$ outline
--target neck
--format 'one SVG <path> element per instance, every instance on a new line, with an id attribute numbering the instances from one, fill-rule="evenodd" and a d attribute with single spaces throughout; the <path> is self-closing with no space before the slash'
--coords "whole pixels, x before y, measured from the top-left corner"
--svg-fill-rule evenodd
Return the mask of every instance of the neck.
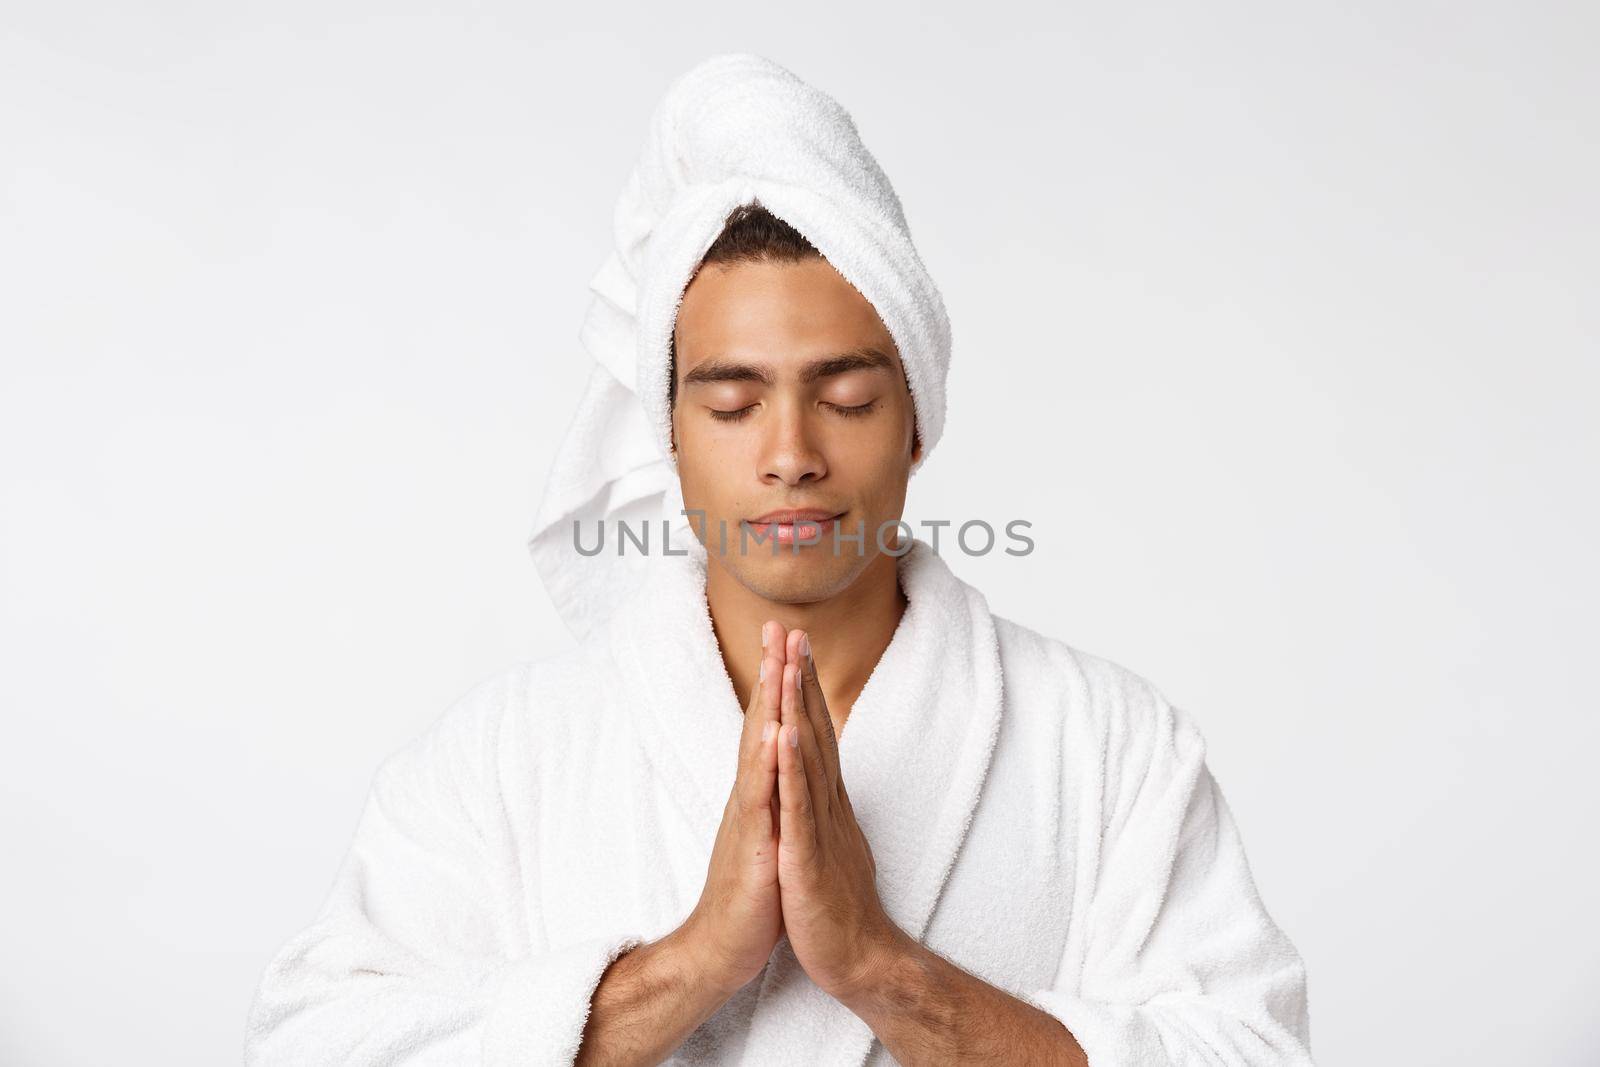
<path id="1" fill-rule="evenodd" d="M 761 659 L 760 630 L 768 619 L 776 620 L 788 630 L 803 629 L 809 637 L 825 698 L 832 717 L 836 736 L 842 734 L 849 712 L 894 635 L 908 603 L 900 587 L 898 571 L 901 557 L 879 553 L 850 585 L 835 596 L 810 603 L 788 603 L 769 600 L 748 588 L 713 558 L 708 561 L 706 595 L 714 632 L 741 707 L 748 707 L 758 679 Z"/>

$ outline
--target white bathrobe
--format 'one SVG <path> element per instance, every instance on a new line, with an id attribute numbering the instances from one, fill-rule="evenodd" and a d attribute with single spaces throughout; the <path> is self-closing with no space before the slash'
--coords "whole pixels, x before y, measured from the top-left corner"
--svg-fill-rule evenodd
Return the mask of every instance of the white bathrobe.
<path id="1" fill-rule="evenodd" d="M 484 1064 L 506 1067 L 573 1063 L 600 975 L 620 953 L 673 931 L 696 905 L 733 777 L 743 713 L 714 637 L 705 596 L 705 550 L 691 541 L 686 555 L 654 557 L 645 583 L 589 641 L 559 659 L 521 663 L 473 688 L 422 736 L 382 762 L 331 894 L 312 923 L 285 943 L 265 971 L 248 1018 L 247 1065 Z M 898 564 L 909 607 L 840 733 L 841 770 L 877 862 L 879 894 L 890 917 L 911 936 L 965 970 L 1057 1017 L 1082 1044 L 1093 1067 L 1156 1064 L 1310 1064 L 1305 974 L 1301 959 L 1260 902 L 1230 810 L 1205 764 L 1203 741 L 1191 719 L 1130 671 L 990 613 L 985 598 L 920 539 Z M 863 1021 L 812 983 L 781 938 L 766 967 L 688 1038 L 666 1063 L 878 1067 L 896 1062 Z"/>

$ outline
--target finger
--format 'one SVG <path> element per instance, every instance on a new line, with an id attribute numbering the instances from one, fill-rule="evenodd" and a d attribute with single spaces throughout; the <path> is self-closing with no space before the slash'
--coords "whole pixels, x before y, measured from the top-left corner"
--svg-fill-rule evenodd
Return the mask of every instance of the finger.
<path id="1" fill-rule="evenodd" d="M 816 855 L 817 845 L 815 811 L 811 792 L 807 782 L 800 749 L 792 743 L 802 732 L 793 707 L 792 666 L 786 669 L 784 676 L 791 683 L 785 687 L 783 727 L 778 740 L 778 779 L 780 798 L 780 836 L 783 848 L 801 862 L 808 862 Z"/>
<path id="2" fill-rule="evenodd" d="M 755 805 L 757 809 L 753 821 L 757 840 L 770 844 L 778 834 L 780 815 L 777 805 L 778 799 L 777 773 L 778 761 L 778 745 L 780 737 L 780 723 L 769 718 L 763 727 L 759 762 L 755 777 L 760 781 L 761 786 Z"/>
<path id="3" fill-rule="evenodd" d="M 775 620 L 768 620 L 762 630 L 763 662 L 763 681 L 757 687 L 760 698 L 757 704 L 757 712 L 764 719 L 763 730 L 765 735 L 767 723 L 771 724 L 772 739 L 763 749 L 763 779 L 766 784 L 769 819 L 768 829 L 769 841 L 779 834 L 781 815 L 777 777 L 778 759 L 778 747 L 781 740 L 781 712 L 780 701 L 783 659 L 781 651 L 786 645 L 787 630 Z"/>
<path id="4" fill-rule="evenodd" d="M 799 663 L 791 663 L 784 673 L 785 693 L 788 703 L 783 719 L 797 728 L 799 741 L 797 752 L 811 797 L 814 817 L 819 826 L 824 824 L 831 810 L 830 785 L 825 775 L 819 747 L 814 730 L 804 711 Z M 792 648 L 797 647 L 792 640 L 788 645 Z"/>
<path id="5" fill-rule="evenodd" d="M 791 650 L 790 659 L 795 662 L 801 673 L 802 684 L 800 705 L 802 714 L 809 724 L 812 736 L 812 766 L 819 768 L 820 785 L 830 797 L 836 795 L 841 776 L 837 742 L 831 718 L 816 670 L 813 655 L 799 651 L 808 640 L 808 633 L 791 630 L 786 648 Z"/>
<path id="6" fill-rule="evenodd" d="M 768 720 L 768 725 L 771 735 L 763 747 L 762 777 L 767 786 L 765 802 L 766 812 L 766 842 L 775 849 L 781 838 L 781 818 L 779 772 L 782 739 L 781 722 L 775 717 Z"/>
<path id="7" fill-rule="evenodd" d="M 775 770 L 766 756 L 773 739 L 765 735 L 768 722 L 777 722 L 777 716 L 772 710 L 781 676 L 781 661 L 774 653 L 773 628 L 776 624 L 769 624 L 762 628 L 766 646 L 758 672 L 758 680 L 745 713 L 741 737 L 739 782 L 736 790 L 747 810 L 759 815 L 758 806 L 770 818 L 773 793 L 775 789 Z M 769 824 L 766 828 L 769 835 L 773 827 Z"/>
<path id="8" fill-rule="evenodd" d="M 764 685 L 765 677 L 775 669 L 772 665 L 775 660 L 781 665 L 783 657 L 775 651 L 783 648 L 786 633 L 781 625 L 769 619 L 761 628 L 760 633 L 761 638 L 760 667 L 757 684 L 752 690 L 746 708 L 746 712 L 763 707 L 763 699 L 770 693 L 776 695 L 776 689 Z M 776 702 L 771 705 L 776 709 Z"/>
<path id="9" fill-rule="evenodd" d="M 758 666 L 758 683 L 753 687 L 745 709 L 740 748 L 741 768 L 755 762 L 759 757 L 759 745 L 760 731 L 764 718 L 762 711 L 766 702 L 766 678 L 774 669 L 773 660 L 768 649 L 763 649 L 762 657 Z"/>
<path id="10" fill-rule="evenodd" d="M 772 719 L 780 719 L 782 671 L 784 665 L 788 631 L 778 622 L 769 620 L 764 630 L 765 645 L 763 649 L 766 686 L 763 692 L 766 699 L 765 708 Z"/>

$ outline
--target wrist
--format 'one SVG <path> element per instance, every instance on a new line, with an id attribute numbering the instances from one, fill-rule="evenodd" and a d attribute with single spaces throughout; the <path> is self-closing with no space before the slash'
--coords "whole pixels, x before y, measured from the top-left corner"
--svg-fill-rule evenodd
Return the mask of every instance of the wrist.
<path id="1" fill-rule="evenodd" d="M 742 987 L 748 979 L 731 974 L 721 962 L 698 922 L 692 917 L 668 936 L 675 941 L 674 950 L 692 981 L 700 986 L 717 994 L 722 1001 L 728 999 Z"/>
<path id="2" fill-rule="evenodd" d="M 829 993 L 859 1015 L 869 1010 L 894 983 L 896 974 L 921 946 L 891 922 L 876 934 L 863 940 L 864 947 L 860 962 L 851 978 L 840 988 Z"/>

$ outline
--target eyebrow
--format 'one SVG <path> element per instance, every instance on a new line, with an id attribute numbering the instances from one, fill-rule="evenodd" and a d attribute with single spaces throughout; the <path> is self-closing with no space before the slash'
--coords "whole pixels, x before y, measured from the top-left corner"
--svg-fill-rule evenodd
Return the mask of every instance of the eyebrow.
<path id="1" fill-rule="evenodd" d="M 802 368 L 799 381 L 808 384 L 822 378 L 859 370 L 895 370 L 894 360 L 879 348 L 865 346 L 812 361 Z M 716 382 L 745 381 L 770 386 L 774 384 L 775 378 L 771 365 L 762 363 L 749 363 L 717 357 L 707 360 L 685 373 L 682 384 L 685 388 L 697 384 Z"/>

